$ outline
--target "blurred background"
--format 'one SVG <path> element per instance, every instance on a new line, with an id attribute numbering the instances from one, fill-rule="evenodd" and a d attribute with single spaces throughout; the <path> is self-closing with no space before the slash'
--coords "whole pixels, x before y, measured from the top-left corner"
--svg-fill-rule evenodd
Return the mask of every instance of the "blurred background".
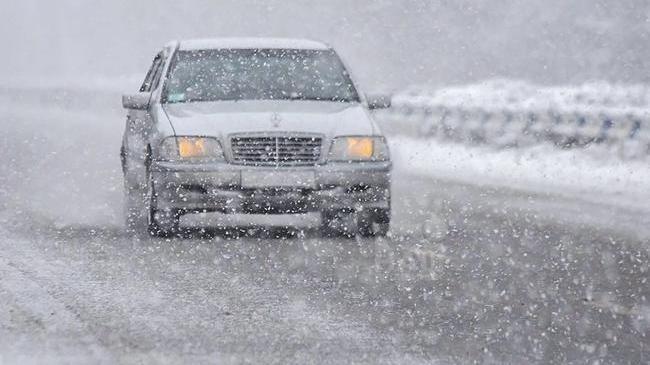
<path id="1" fill-rule="evenodd" d="M 650 203 L 650 95 L 650 0 L 142 0 L 2 0 L 0 10 L 0 147 L 5 154 L 0 171 L 0 363 L 24 363 L 31 357 L 45 363 L 59 352 L 67 362 L 104 363 L 144 360 L 197 363 L 253 348 L 246 362 L 305 362 L 302 351 L 324 355 L 327 363 L 392 361 L 418 363 L 646 363 L 650 356 Z M 373 113 L 389 142 L 393 163 L 393 224 L 387 240 L 338 240 L 298 235 L 295 239 L 272 240 L 266 235 L 200 237 L 164 240 L 131 238 L 123 229 L 123 181 L 119 152 L 126 119 L 119 94 L 136 90 L 157 51 L 171 39 L 226 36 L 311 37 L 331 43 L 346 59 L 366 92 L 394 91 L 391 108 Z"/>
<path id="2" fill-rule="evenodd" d="M 64 80 L 92 77 L 112 77 L 143 73 L 156 51 L 169 40 L 195 37 L 256 36 L 302 37 L 319 39 L 333 44 L 347 60 L 367 88 L 399 89 L 412 84 L 443 85 L 474 82 L 497 77 L 520 79 L 543 84 L 574 84 L 596 79 L 612 82 L 646 82 L 650 80 L 648 40 L 650 29 L 650 3 L 646 0 L 547 0 L 543 1 L 493 0 L 346 0 L 310 1 L 254 0 L 218 1 L 202 0 L 82 1 L 4 0 L 0 19 L 0 40 L 5 50 L 0 58 L 0 78 L 9 79 L 37 78 Z"/>

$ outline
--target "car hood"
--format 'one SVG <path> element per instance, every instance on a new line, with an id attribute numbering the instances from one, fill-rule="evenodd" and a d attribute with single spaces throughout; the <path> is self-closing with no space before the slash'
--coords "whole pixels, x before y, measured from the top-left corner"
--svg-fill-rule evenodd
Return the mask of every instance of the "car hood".
<path id="1" fill-rule="evenodd" d="M 230 134 L 241 133 L 284 133 L 307 133 L 322 134 L 330 138 L 341 135 L 371 135 L 380 133 L 365 108 L 361 104 L 317 101 L 220 101 L 218 102 L 206 102 L 167 104 L 163 107 L 177 136 L 188 135 L 213 136 L 223 138 Z"/>

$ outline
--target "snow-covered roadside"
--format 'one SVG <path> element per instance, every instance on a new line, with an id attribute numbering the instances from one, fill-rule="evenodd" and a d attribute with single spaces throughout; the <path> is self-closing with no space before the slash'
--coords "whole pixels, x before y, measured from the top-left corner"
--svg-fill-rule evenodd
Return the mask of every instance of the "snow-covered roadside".
<path id="1" fill-rule="evenodd" d="M 479 186 L 489 186 L 506 187 L 536 193 L 549 193 L 600 203 L 639 208 L 650 211 L 650 166 L 640 161 L 631 161 L 623 162 L 615 157 L 603 156 L 597 160 L 589 151 L 575 150 L 558 150 L 548 146 L 537 146 L 526 149 L 508 150 L 496 150 L 485 147 L 469 147 L 464 145 L 399 136 L 390 138 L 391 151 L 395 162 L 396 173 L 408 173 L 461 182 Z"/>
<path id="2" fill-rule="evenodd" d="M 482 82 L 464 85 L 451 85 L 440 88 L 434 88 L 424 85 L 410 87 L 394 96 L 392 104 L 398 107 L 411 105 L 418 108 L 438 106 L 443 106 L 449 108 L 464 108 L 468 109 L 477 108 L 490 111 L 513 110 L 525 111 L 554 110 L 560 113 L 576 112 L 591 113 L 603 112 L 612 114 L 621 113 L 636 113 L 640 115 L 647 115 L 650 105 L 650 86 L 641 84 L 615 84 L 604 81 L 597 81 L 574 85 L 558 85 L 550 86 L 533 84 L 522 80 L 510 79 L 489 79 Z"/>

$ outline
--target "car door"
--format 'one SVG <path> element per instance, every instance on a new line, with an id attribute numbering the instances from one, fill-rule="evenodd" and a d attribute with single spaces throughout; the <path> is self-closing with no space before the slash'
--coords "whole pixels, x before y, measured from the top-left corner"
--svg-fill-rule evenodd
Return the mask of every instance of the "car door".
<path id="1" fill-rule="evenodd" d="M 122 164 L 126 182 L 129 187 L 134 188 L 146 186 L 146 167 L 148 156 L 148 141 L 154 122 L 151 114 L 149 110 L 142 110 L 128 109 L 127 114 L 126 123 L 122 147 Z M 139 91 L 145 93 L 151 93 L 156 87 L 160 80 L 164 63 L 163 53 L 161 52 L 155 57 L 149 70 L 141 86 Z"/>

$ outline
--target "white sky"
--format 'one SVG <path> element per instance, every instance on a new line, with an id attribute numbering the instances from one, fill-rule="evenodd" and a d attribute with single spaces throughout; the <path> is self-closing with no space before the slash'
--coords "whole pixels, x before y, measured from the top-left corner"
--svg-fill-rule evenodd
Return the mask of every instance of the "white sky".
<path id="1" fill-rule="evenodd" d="M 543 83 L 567 83 L 595 79 L 634 82 L 650 82 L 649 20 L 650 3 L 645 0 L 606 1 L 584 0 L 563 1 L 469 0 L 329 0 L 325 1 L 233 0 L 138 0 L 92 1 L 70 0 L 6 0 L 0 18 L 0 41 L 9 50 L 0 60 L 0 77 L 78 78 L 96 75 L 120 75 L 144 72 L 152 56 L 168 40 L 177 38 L 223 36 L 290 36 L 320 39 L 336 46 L 365 84 L 377 88 L 395 88 L 415 83 L 444 84 L 475 81 L 498 76 L 527 79 Z"/>

